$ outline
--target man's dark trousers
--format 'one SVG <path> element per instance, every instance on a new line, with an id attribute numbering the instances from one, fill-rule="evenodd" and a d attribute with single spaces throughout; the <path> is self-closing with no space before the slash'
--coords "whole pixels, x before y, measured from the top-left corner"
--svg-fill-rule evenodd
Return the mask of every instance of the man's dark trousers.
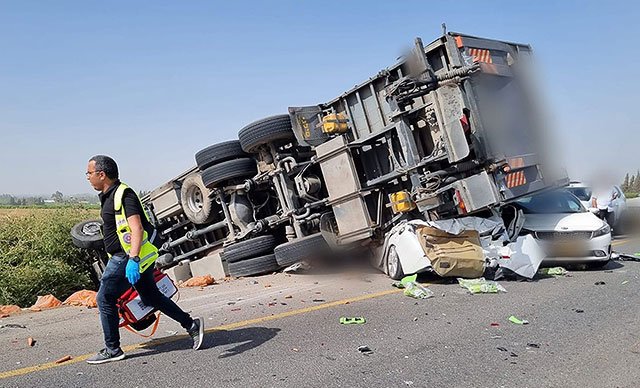
<path id="1" fill-rule="evenodd" d="M 119 319 L 116 303 L 119 297 L 131 286 L 125 275 L 126 264 L 128 260 L 127 256 L 114 255 L 109 260 L 103 274 L 97 296 L 97 302 L 106 345 L 110 351 L 115 351 L 120 348 Z M 192 326 L 193 322 L 192 318 L 175 304 L 172 300 L 161 293 L 157 287 L 153 275 L 153 266 L 149 266 L 141 275 L 140 279 L 134 286 L 144 304 L 155 308 L 179 323 L 187 330 Z"/>

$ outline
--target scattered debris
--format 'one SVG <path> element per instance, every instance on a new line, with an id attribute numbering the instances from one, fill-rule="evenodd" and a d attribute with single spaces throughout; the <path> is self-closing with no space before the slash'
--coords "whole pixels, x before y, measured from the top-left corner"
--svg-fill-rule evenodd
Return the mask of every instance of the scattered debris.
<path id="1" fill-rule="evenodd" d="M 560 276 L 564 276 L 568 274 L 568 272 L 565 268 L 561 267 L 553 267 L 551 268 L 543 268 L 539 269 L 537 273 L 540 275 L 549 276 L 559 277 Z"/>
<path id="2" fill-rule="evenodd" d="M 371 354 L 374 352 L 367 346 L 359 346 L 358 349 L 359 352 L 363 354 Z"/>
<path id="3" fill-rule="evenodd" d="M 316 302 L 325 302 L 325 300 L 323 299 L 314 299 L 311 301 Z"/>
<path id="4" fill-rule="evenodd" d="M 204 287 L 215 284 L 215 280 L 210 274 L 206 274 L 208 275 L 193 277 L 191 278 L 186 281 L 179 284 L 180 287 Z"/>
<path id="5" fill-rule="evenodd" d="M 263 287 L 266 288 L 270 288 L 271 286 L 271 284 L 267 284 Z"/>
<path id="6" fill-rule="evenodd" d="M 71 355 L 67 355 L 55 361 L 55 364 L 60 364 L 71 360 L 72 358 L 72 356 Z"/>
<path id="7" fill-rule="evenodd" d="M 490 338 L 492 339 L 501 339 L 502 337 L 503 336 L 495 335 Z"/>
<path id="8" fill-rule="evenodd" d="M 340 317 L 339 322 L 344 325 L 353 324 L 362 324 L 366 323 L 366 319 L 363 317 Z"/>
<path id="9" fill-rule="evenodd" d="M 500 325 L 500 324 L 496 322 L 493 322 L 489 325 L 492 327 L 499 327 Z"/>
<path id="10" fill-rule="evenodd" d="M 413 385 L 415 383 L 412 381 L 404 381 L 405 384 L 409 386 Z"/>
<path id="11" fill-rule="evenodd" d="M 594 285 L 603 285 L 607 284 L 603 281 L 597 281 L 599 282 L 595 282 Z"/>
<path id="12" fill-rule="evenodd" d="M 622 282 L 621 285 L 624 285 L 630 282 L 627 280 L 626 280 Z"/>
<path id="13" fill-rule="evenodd" d="M 302 261 L 289 266 L 283 270 L 284 273 L 288 273 L 305 271 L 311 269 L 311 266 L 307 263 L 303 261 Z"/>
<path id="14" fill-rule="evenodd" d="M 276 302 L 269 302 L 268 305 L 270 307 L 272 307 L 276 305 Z"/>
<path id="15" fill-rule="evenodd" d="M 584 313 L 584 310 L 580 309 L 575 309 L 573 310 L 577 313 Z"/>
<path id="16" fill-rule="evenodd" d="M 287 295 L 283 298 L 288 299 L 290 299 L 294 297 L 291 295 Z"/>
<path id="17" fill-rule="evenodd" d="M 503 352 L 507 352 L 508 350 L 506 348 L 502 347 L 497 347 L 498 350 Z"/>
<path id="18" fill-rule="evenodd" d="M 34 346 L 36 342 L 32 337 L 28 337 L 27 339 L 27 343 L 29 347 L 33 347 Z"/>
<path id="19" fill-rule="evenodd" d="M 97 302 L 96 298 L 97 294 L 96 291 L 88 290 L 81 290 L 74 293 L 66 299 L 63 303 L 64 305 L 92 307 L 93 308 L 97 307 Z"/>
<path id="20" fill-rule="evenodd" d="M 506 292 L 506 289 L 496 282 L 495 281 L 485 280 L 483 277 L 475 279 L 468 279 L 458 278 L 458 282 L 460 286 L 469 290 L 471 294 L 484 293 L 491 293 Z"/>
<path id="21" fill-rule="evenodd" d="M 240 308 L 235 308 L 233 309 L 229 310 L 231 311 L 239 311 L 242 309 Z"/>
<path id="22" fill-rule="evenodd" d="M 529 343 L 528 342 L 527 347 L 533 348 L 537 348 L 536 349 L 540 348 L 540 345 L 535 343 Z"/>
<path id="23" fill-rule="evenodd" d="M 19 328 L 24 329 L 28 328 L 24 325 L 20 324 L 3 324 L 5 325 L 0 325 L 0 329 L 3 328 Z"/>
<path id="24" fill-rule="evenodd" d="M 418 320 L 417 316 L 416 318 L 415 316 L 413 319 L 414 322 Z"/>
<path id="25" fill-rule="evenodd" d="M 633 255 L 624 253 L 616 253 L 617 255 L 617 260 L 622 261 L 640 261 L 640 257 L 637 252 Z M 613 258 L 613 252 L 612 254 L 612 260 Z"/>
<path id="26" fill-rule="evenodd" d="M 393 283 L 392 286 L 399 288 L 404 289 L 404 295 L 412 297 L 418 299 L 427 299 L 434 296 L 434 293 L 429 289 L 425 287 L 417 282 L 417 274 L 413 274 L 415 275 L 406 276 L 398 283 Z"/>
<path id="27" fill-rule="evenodd" d="M 298 352 L 300 350 L 296 348 L 292 348 L 291 350 L 295 352 Z"/>
<path id="28" fill-rule="evenodd" d="M 6 316 L 5 318 L 12 314 L 18 313 L 21 311 L 20 307 L 12 304 L 13 305 L 10 305 L 0 306 L 0 315 Z"/>
<path id="29" fill-rule="evenodd" d="M 235 302 L 234 301 L 231 301 L 227 302 L 227 305 L 235 305 Z"/>
<path id="30" fill-rule="evenodd" d="M 516 353 L 512 352 L 510 353 L 510 357 L 518 357 L 518 355 Z"/>
<path id="31" fill-rule="evenodd" d="M 526 320 L 522 319 L 522 320 L 512 315 L 507 319 L 511 322 L 515 324 L 521 325 L 525 325 L 530 323 Z"/>
<path id="32" fill-rule="evenodd" d="M 166 330 L 165 332 L 170 336 L 173 336 L 177 334 L 179 332 L 175 331 Z"/>

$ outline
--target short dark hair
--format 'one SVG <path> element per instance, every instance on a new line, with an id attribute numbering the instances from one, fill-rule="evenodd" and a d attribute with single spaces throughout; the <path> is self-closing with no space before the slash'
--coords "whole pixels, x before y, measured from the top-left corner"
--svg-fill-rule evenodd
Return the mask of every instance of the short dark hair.
<path id="1" fill-rule="evenodd" d="M 119 177 L 118 167 L 115 161 L 111 157 L 104 155 L 96 155 L 91 158 L 88 162 L 95 161 L 95 167 L 96 171 L 103 171 L 108 178 L 115 180 Z"/>

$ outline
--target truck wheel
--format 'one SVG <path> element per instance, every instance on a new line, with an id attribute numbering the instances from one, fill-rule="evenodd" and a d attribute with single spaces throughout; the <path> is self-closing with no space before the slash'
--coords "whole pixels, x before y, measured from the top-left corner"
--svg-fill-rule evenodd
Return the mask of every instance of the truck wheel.
<path id="1" fill-rule="evenodd" d="M 288 114 L 268 117 L 254 122 L 246 126 L 240 130 L 238 135 L 241 146 L 244 151 L 250 153 L 256 152 L 259 146 L 273 142 L 283 140 L 291 140 L 295 138 L 292 128 L 290 119 Z"/>
<path id="2" fill-rule="evenodd" d="M 227 246 L 224 251 L 221 257 L 229 263 L 234 263 L 245 259 L 254 257 L 265 254 L 272 253 L 276 243 L 275 237 L 271 235 L 265 235 L 243 241 Z"/>
<path id="3" fill-rule="evenodd" d="M 321 233 L 317 233 L 312 235 L 307 236 L 279 245 L 273 250 L 278 264 L 283 267 L 291 265 L 301 261 L 315 257 L 319 255 L 326 254 L 330 250 L 328 245 Z"/>
<path id="4" fill-rule="evenodd" d="M 230 275 L 234 277 L 250 276 L 263 274 L 277 271 L 280 267 L 277 262 L 274 255 L 266 255 L 253 258 L 247 259 L 232 263 L 228 263 L 228 270 Z"/>
<path id="5" fill-rule="evenodd" d="M 97 219 L 95 220 L 89 220 L 81 222 L 73 226 L 70 232 L 73 244 L 79 248 L 100 250 L 104 248 L 103 236 L 101 232 L 102 224 L 102 220 Z"/>
<path id="6" fill-rule="evenodd" d="M 405 276 L 396 250 L 395 246 L 391 245 L 385 262 L 387 275 L 394 280 L 400 280 Z"/>
<path id="7" fill-rule="evenodd" d="M 212 145 L 195 153 L 195 158 L 198 168 L 202 171 L 215 164 L 239 158 L 248 157 L 249 155 L 242 150 L 239 140 L 232 140 Z"/>
<path id="8" fill-rule="evenodd" d="M 184 213 L 189 220 L 195 224 L 203 224 L 210 223 L 217 216 L 216 208 L 213 201 L 209 196 L 209 189 L 205 186 L 199 173 L 186 177 L 182 184 L 180 201 Z"/>
<path id="9" fill-rule="evenodd" d="M 220 183 L 229 180 L 239 178 L 244 178 L 254 176 L 257 172 L 257 166 L 255 160 L 248 158 L 241 158 L 239 159 L 231 160 L 214 165 L 208 168 L 201 173 L 202 179 L 205 186 L 210 189 L 215 188 Z"/>

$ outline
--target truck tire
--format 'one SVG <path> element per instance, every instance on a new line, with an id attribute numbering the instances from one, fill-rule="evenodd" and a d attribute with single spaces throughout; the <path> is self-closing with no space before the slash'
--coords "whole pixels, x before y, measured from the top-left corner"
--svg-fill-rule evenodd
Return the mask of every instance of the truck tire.
<path id="1" fill-rule="evenodd" d="M 245 259 L 267 254 L 271 254 L 276 245 L 275 237 L 271 235 L 264 235 L 243 241 L 227 246 L 224 251 L 221 257 L 229 263 L 234 263 Z"/>
<path id="2" fill-rule="evenodd" d="M 309 258 L 328 253 L 330 250 L 329 246 L 320 232 L 312 235 L 307 236 L 279 245 L 273 250 L 278 264 L 283 267 L 291 265 Z"/>
<path id="3" fill-rule="evenodd" d="M 230 275 L 234 277 L 238 277 L 258 275 L 276 271 L 280 268 L 273 254 L 243 260 L 232 263 L 228 263 L 228 270 Z"/>
<path id="4" fill-rule="evenodd" d="M 402 279 L 405 275 L 404 275 L 400 260 L 395 247 L 393 245 L 389 247 L 389 251 L 385 260 L 385 268 L 386 272 L 390 278 L 394 280 L 398 280 Z"/>
<path id="5" fill-rule="evenodd" d="M 217 214 L 217 208 L 215 202 L 209 196 L 209 189 L 205 186 L 201 177 L 198 173 L 185 178 L 182 184 L 180 201 L 184 213 L 189 220 L 195 224 L 206 224 L 212 222 Z"/>
<path id="6" fill-rule="evenodd" d="M 283 140 L 291 140 L 295 138 L 292 128 L 290 119 L 288 114 L 268 117 L 254 122 L 246 126 L 240 130 L 238 135 L 241 146 L 244 151 L 250 153 L 255 153 L 259 146 L 273 142 Z"/>
<path id="7" fill-rule="evenodd" d="M 201 173 L 201 176 L 204 184 L 207 188 L 212 189 L 222 182 L 233 179 L 240 178 L 244 178 L 254 176 L 257 172 L 257 166 L 255 160 L 248 158 L 240 158 L 216 164 L 208 168 Z"/>
<path id="8" fill-rule="evenodd" d="M 213 165 L 230 160 L 246 157 L 250 156 L 242 150 L 239 140 L 232 140 L 212 145 L 195 153 L 195 158 L 198 168 L 202 171 Z"/>
<path id="9" fill-rule="evenodd" d="M 98 219 L 88 220 L 80 222 L 73 226 L 70 232 L 73 244 L 79 248 L 100 250 L 104 248 L 103 236 L 101 231 L 102 227 L 102 220 Z"/>

